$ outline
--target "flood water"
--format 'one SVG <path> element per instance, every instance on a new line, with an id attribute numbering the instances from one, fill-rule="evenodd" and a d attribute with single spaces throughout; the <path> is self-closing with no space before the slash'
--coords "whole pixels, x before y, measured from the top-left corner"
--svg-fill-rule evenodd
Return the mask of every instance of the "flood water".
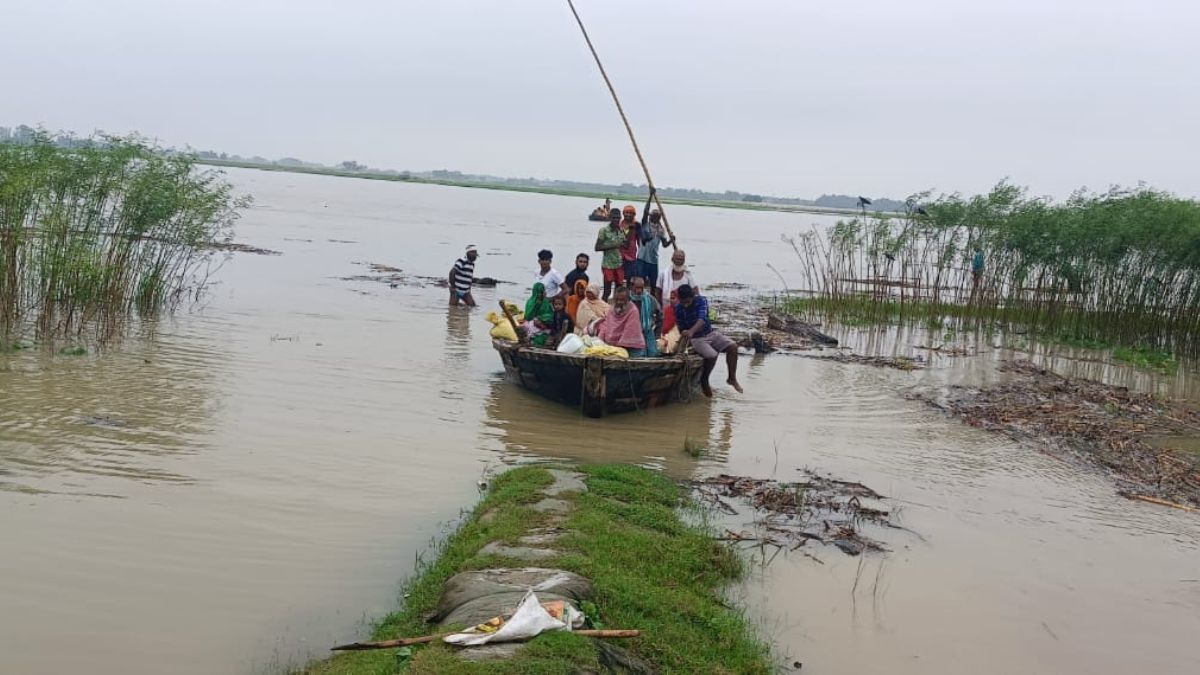
<path id="1" fill-rule="evenodd" d="M 256 673 L 280 670 L 363 634 L 363 622 L 395 607 L 397 584 L 434 537 L 476 500 L 478 478 L 509 463 L 548 458 L 634 462 L 680 477 L 715 471 L 785 478 L 805 466 L 863 482 L 900 502 L 905 527 L 886 542 L 894 553 L 857 559 L 820 552 L 821 564 L 800 556 L 777 559 L 734 591 L 787 662 L 803 661 L 805 673 L 1061 673 L 1200 673 L 1200 516 L 1122 500 L 1107 479 L 950 419 L 899 394 L 904 388 L 992 378 L 994 360 L 1011 354 L 989 349 L 977 359 L 936 359 L 931 369 L 910 373 L 782 356 L 743 359 L 745 393 L 595 422 L 505 384 L 482 315 L 500 296 L 522 299 L 540 247 L 552 248 L 564 273 L 575 252 L 590 249 L 597 226 L 583 219 L 593 204 L 584 199 L 236 170 L 229 177 L 258 201 L 239 225 L 238 241 L 283 252 L 280 256 L 233 255 L 220 269 L 206 301 L 113 348 L 73 357 L 35 349 L 0 356 L 0 673 Z M 818 216 L 675 207 L 671 216 L 701 283 L 736 281 L 767 289 L 778 285 L 768 261 L 787 277 L 797 266 L 779 236 L 828 220 Z M 363 262 L 390 264 L 412 275 L 443 276 L 466 243 L 480 246 L 477 273 L 521 283 L 477 292 L 481 309 L 447 311 L 445 291 L 421 283 L 389 285 L 345 278 L 369 273 Z M 1143 388 L 1189 394 L 1186 374 L 1169 381 L 1087 363 L 1095 374 Z M 708 438 L 709 454 L 698 461 L 681 452 L 684 436 Z M 866 345 L 871 336 L 840 334 Z"/>

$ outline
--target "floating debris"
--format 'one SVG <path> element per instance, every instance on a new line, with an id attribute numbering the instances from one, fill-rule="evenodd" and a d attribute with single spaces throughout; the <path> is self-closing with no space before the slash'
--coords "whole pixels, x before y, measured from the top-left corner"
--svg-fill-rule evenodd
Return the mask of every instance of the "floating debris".
<path id="1" fill-rule="evenodd" d="M 215 242 L 204 247 L 208 249 L 231 252 L 247 253 L 260 255 L 279 256 L 283 252 L 253 246 L 241 243 L 231 242 Z"/>
<path id="2" fill-rule="evenodd" d="M 1002 362 L 1000 370 L 1014 375 L 1012 381 L 982 389 L 953 386 L 938 395 L 922 392 L 909 393 L 908 398 L 921 400 L 965 420 L 968 424 L 1036 443 L 1040 448 L 1064 459 L 1076 458 L 1108 472 L 1120 486 L 1120 494 L 1129 498 L 1190 508 L 1200 507 L 1200 454 L 1173 447 L 1163 439 L 1195 438 L 1200 432 L 1200 411 L 1182 402 L 1136 392 L 1090 380 L 1063 377 L 1024 360 Z"/>
<path id="3" fill-rule="evenodd" d="M 898 356 L 868 356 L 851 353 L 841 353 L 830 355 L 823 355 L 801 354 L 795 355 L 805 358 L 872 366 L 907 371 L 911 371 L 925 368 L 927 364 L 925 359 L 921 356 L 912 357 Z"/>
<path id="4" fill-rule="evenodd" d="M 407 275 L 398 267 L 378 263 L 355 261 L 354 265 L 366 265 L 372 274 L 347 276 L 340 278 L 344 281 L 363 281 L 385 283 L 392 288 L 396 288 L 402 285 L 415 287 L 428 286 L 443 288 L 448 288 L 448 279 L 444 277 L 435 277 L 416 275 Z M 500 284 L 509 284 L 514 283 L 489 277 L 481 277 L 474 280 L 474 286 L 485 287 L 494 287 Z"/>
<path id="5" fill-rule="evenodd" d="M 884 502 L 884 497 L 861 483 L 824 477 L 805 471 L 801 481 L 790 482 L 734 476 L 724 474 L 691 482 L 696 498 L 728 515 L 739 515 L 738 510 L 728 500 L 735 500 L 754 510 L 756 514 L 749 531 L 726 530 L 723 540 L 774 546 L 781 550 L 795 551 L 811 541 L 836 547 L 848 555 L 856 556 L 866 552 L 887 552 L 883 544 L 862 534 L 861 529 L 864 524 L 901 529 L 892 522 L 892 513 Z"/>
<path id="6" fill-rule="evenodd" d="M 774 314 L 768 314 L 767 326 L 772 329 L 798 335 L 804 338 L 821 344 L 835 346 L 839 344 L 838 340 L 820 331 L 817 326 L 793 317 Z"/>
<path id="7" fill-rule="evenodd" d="M 952 345 L 944 345 L 931 347 L 922 345 L 918 345 L 913 349 L 928 351 L 937 353 L 943 356 L 952 357 L 974 356 L 978 352 L 973 352 L 965 347 Z"/>

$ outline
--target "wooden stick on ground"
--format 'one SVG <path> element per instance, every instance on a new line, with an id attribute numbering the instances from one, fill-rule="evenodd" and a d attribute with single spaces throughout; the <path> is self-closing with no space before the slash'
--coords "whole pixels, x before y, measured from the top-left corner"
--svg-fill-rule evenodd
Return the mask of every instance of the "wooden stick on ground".
<path id="1" fill-rule="evenodd" d="M 445 633 L 411 638 L 404 638 L 375 642 L 357 642 L 333 647 L 331 651 L 349 651 L 382 649 L 407 646 L 431 642 L 445 637 L 454 633 Z M 571 631 L 576 635 L 586 637 L 612 639 L 619 638 L 635 638 L 640 636 L 640 630 L 632 629 L 605 629 L 603 630 L 581 630 Z"/>
<path id="2" fill-rule="evenodd" d="M 1125 492 L 1119 493 L 1129 499 L 1136 500 L 1174 508 L 1186 511 L 1195 511 L 1200 510 L 1195 507 L 1149 496 Z"/>

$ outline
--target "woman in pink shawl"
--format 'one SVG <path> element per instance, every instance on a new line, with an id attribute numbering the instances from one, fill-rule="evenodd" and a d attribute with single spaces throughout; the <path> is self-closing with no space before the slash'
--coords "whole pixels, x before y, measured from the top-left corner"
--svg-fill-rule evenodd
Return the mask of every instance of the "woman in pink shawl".
<path id="1" fill-rule="evenodd" d="M 627 287 L 621 286 L 614 291 L 612 308 L 600 321 L 595 324 L 596 334 L 605 344 L 626 348 L 631 358 L 644 357 L 646 352 L 644 338 L 638 308 L 630 301 Z"/>

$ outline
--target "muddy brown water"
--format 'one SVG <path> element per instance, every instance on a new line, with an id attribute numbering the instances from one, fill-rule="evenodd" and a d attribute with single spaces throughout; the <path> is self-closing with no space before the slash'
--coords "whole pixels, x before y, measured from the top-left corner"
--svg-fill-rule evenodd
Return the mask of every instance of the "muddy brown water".
<path id="1" fill-rule="evenodd" d="M 486 310 L 499 296 L 520 299 L 540 247 L 550 247 L 564 272 L 575 252 L 590 249 L 597 226 L 584 218 L 592 203 L 582 199 L 237 170 L 229 176 L 258 200 L 239 227 L 239 240 L 283 255 L 232 254 L 205 303 L 111 349 L 71 357 L 35 349 L 0 356 L 0 673 L 252 673 L 276 671 L 363 635 L 363 622 L 395 606 L 397 585 L 432 539 L 477 497 L 477 480 L 487 472 L 530 459 L 634 462 L 681 477 L 720 472 L 784 478 L 805 466 L 866 483 L 902 504 L 902 522 L 924 538 L 897 532 L 887 540 L 894 553 L 858 559 L 818 552 L 823 565 L 799 556 L 780 557 L 733 591 L 786 659 L 816 673 L 1199 672 L 1200 658 L 1191 641 L 1200 633 L 1200 517 L 1120 499 L 1106 478 L 957 422 L 897 393 L 906 387 L 989 381 L 994 360 L 1011 354 L 980 338 L 978 358 L 932 358 L 930 369 L 909 373 L 775 355 L 743 359 L 745 397 L 719 389 L 717 399 L 595 422 L 504 383 L 481 311 L 447 311 L 443 289 L 342 279 L 369 273 L 365 261 L 392 265 L 411 275 L 442 276 L 466 243 L 480 246 L 479 274 L 523 283 L 476 291 Z M 829 219 L 811 216 L 674 207 L 672 219 L 702 280 L 772 288 L 776 279 L 765 263 L 795 275 L 795 258 L 778 237 Z M 1188 373 L 1165 379 L 1101 363 L 1068 360 L 1058 351 L 1034 355 L 1066 370 L 1174 395 L 1194 395 Z M 941 342 L 940 336 L 840 330 L 837 335 L 864 351 L 917 353 L 902 345 Z M 681 452 L 684 437 L 705 439 L 709 453 L 698 461 Z"/>

